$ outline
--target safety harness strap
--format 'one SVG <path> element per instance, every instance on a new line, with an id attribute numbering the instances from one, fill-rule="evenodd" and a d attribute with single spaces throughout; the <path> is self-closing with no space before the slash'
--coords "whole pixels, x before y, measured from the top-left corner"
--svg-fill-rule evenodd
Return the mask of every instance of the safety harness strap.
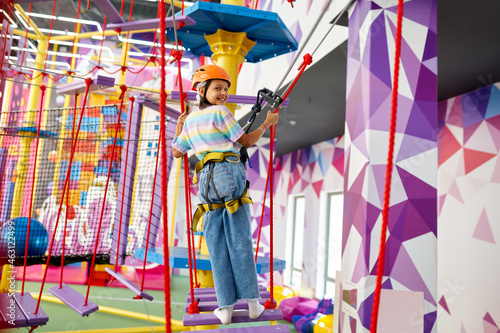
<path id="1" fill-rule="evenodd" d="M 197 230 L 197 225 L 199 220 L 203 215 L 206 211 L 212 211 L 217 209 L 224 208 L 228 210 L 228 212 L 232 214 L 236 212 L 241 205 L 246 204 L 253 204 L 252 199 L 248 196 L 248 192 L 249 182 L 247 181 L 246 187 L 242 195 L 235 199 L 222 203 L 214 203 L 198 204 L 198 207 L 194 214 L 192 226 L 192 230 L 196 232 Z"/>
<path id="2" fill-rule="evenodd" d="M 206 155 L 203 159 L 196 164 L 195 171 L 193 178 L 193 183 L 194 185 L 197 181 L 197 173 L 202 170 L 204 166 L 208 163 L 213 162 L 220 162 L 227 161 L 233 163 L 239 163 L 239 158 L 238 154 L 231 152 L 211 152 Z M 229 159 L 226 158 L 230 156 L 238 157 L 238 161 L 233 161 Z"/>

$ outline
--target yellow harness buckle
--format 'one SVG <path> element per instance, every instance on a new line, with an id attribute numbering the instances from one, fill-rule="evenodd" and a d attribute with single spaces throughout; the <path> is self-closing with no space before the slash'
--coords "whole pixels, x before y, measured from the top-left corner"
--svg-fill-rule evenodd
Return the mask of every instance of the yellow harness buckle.
<path id="1" fill-rule="evenodd" d="M 194 185 L 197 181 L 197 173 L 202 170 L 207 163 L 212 162 L 220 162 L 227 161 L 233 163 L 237 163 L 239 162 L 239 158 L 238 154 L 231 152 L 211 152 L 204 156 L 203 160 L 202 160 L 197 163 L 195 167 L 195 172 L 193 178 L 193 183 Z M 238 161 L 233 161 L 229 159 L 226 158 L 230 156 L 238 157 Z"/>
<path id="2" fill-rule="evenodd" d="M 193 216 L 192 229 L 195 233 L 197 230 L 197 226 L 200 219 L 204 214 L 205 212 L 223 208 L 227 209 L 229 213 L 233 214 L 237 211 L 240 205 L 247 204 L 253 204 L 252 199 L 248 195 L 248 182 L 247 187 L 241 196 L 235 199 L 225 202 L 224 204 L 220 203 L 202 204 L 198 204 L 198 207 Z"/>

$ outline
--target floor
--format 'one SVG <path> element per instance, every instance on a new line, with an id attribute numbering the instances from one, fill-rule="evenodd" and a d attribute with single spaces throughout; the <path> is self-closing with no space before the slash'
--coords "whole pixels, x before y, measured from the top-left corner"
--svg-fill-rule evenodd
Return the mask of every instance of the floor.
<path id="1" fill-rule="evenodd" d="M 33 332 L 75 332 L 85 330 L 93 330 L 105 332 L 123 332 L 123 328 L 148 327 L 159 327 L 164 325 L 146 320 L 136 319 L 98 311 L 86 317 L 82 317 L 65 305 L 42 301 L 41 307 L 49 316 L 49 322 L 44 326 L 38 328 Z M 132 299 L 136 295 L 127 289 L 121 288 L 91 286 L 89 300 L 102 307 L 109 307 L 164 318 L 164 297 L 162 291 L 152 290 L 145 290 L 154 297 L 153 301 Z M 189 277 L 174 275 L 171 281 L 171 315 L 173 320 L 182 321 L 187 291 L 189 290 Z M 25 291 L 32 292 L 32 295 L 38 295 L 41 283 L 37 282 L 26 282 Z M 85 295 L 87 287 L 83 285 L 70 285 L 77 291 Z M 44 288 L 43 295 L 52 296 L 48 289 L 56 284 L 54 283 L 46 283 Z M 278 324 L 288 324 L 291 332 L 297 332 L 291 323 L 281 320 Z M 250 326 L 249 324 L 233 324 L 227 327 Z M 266 324 L 261 322 L 251 326 L 262 326 Z M 4 332 L 19 332 L 16 328 Z M 21 284 L 17 282 L 17 288 L 20 289 Z M 154 329 L 155 333 L 163 330 Z"/>

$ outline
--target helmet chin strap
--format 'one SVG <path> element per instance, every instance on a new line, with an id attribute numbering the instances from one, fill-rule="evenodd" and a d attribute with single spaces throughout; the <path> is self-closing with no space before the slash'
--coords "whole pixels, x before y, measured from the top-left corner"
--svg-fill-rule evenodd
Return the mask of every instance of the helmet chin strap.
<path id="1" fill-rule="evenodd" d="M 202 95 L 201 97 L 198 89 L 197 100 L 198 103 L 202 102 L 209 105 L 213 105 L 214 104 L 210 103 L 206 97 L 207 91 L 209 86 L 211 82 L 211 80 L 207 80 L 206 82 L 207 82 L 204 86 L 205 88 L 203 96 Z"/>

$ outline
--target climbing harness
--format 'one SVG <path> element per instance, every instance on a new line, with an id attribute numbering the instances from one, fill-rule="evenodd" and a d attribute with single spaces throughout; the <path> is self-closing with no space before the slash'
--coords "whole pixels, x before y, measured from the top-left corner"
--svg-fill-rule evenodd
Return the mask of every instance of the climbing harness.
<path id="1" fill-rule="evenodd" d="M 212 152 L 207 154 L 206 154 L 204 158 L 196 164 L 195 168 L 195 172 L 193 178 L 193 184 L 196 184 L 197 180 L 197 173 L 203 169 L 208 163 L 220 162 L 227 161 L 233 163 L 237 163 L 240 161 L 239 157 L 236 153 L 230 152 Z M 238 157 L 238 161 L 233 161 L 227 158 L 230 156 Z"/>
<path id="2" fill-rule="evenodd" d="M 208 201 L 208 195 L 209 185 L 212 184 L 212 187 L 219 201 L 220 202 L 210 202 L 203 204 L 198 204 L 197 210 L 194 213 L 192 225 L 192 230 L 196 232 L 198 222 L 205 212 L 223 208 L 227 209 L 230 214 L 235 213 L 242 204 L 253 204 L 252 200 L 248 195 L 249 182 L 247 179 L 245 189 L 241 195 L 234 199 L 224 202 L 217 191 L 213 177 L 214 164 L 226 161 L 232 163 L 239 163 L 240 161 L 237 154 L 230 152 L 214 152 L 206 155 L 205 158 L 196 165 L 196 169 L 194 177 L 196 180 L 196 173 L 208 165 L 209 166 L 208 177 L 205 189 L 205 196 Z M 227 158 L 230 156 L 235 156 L 239 160 L 235 161 Z"/>

